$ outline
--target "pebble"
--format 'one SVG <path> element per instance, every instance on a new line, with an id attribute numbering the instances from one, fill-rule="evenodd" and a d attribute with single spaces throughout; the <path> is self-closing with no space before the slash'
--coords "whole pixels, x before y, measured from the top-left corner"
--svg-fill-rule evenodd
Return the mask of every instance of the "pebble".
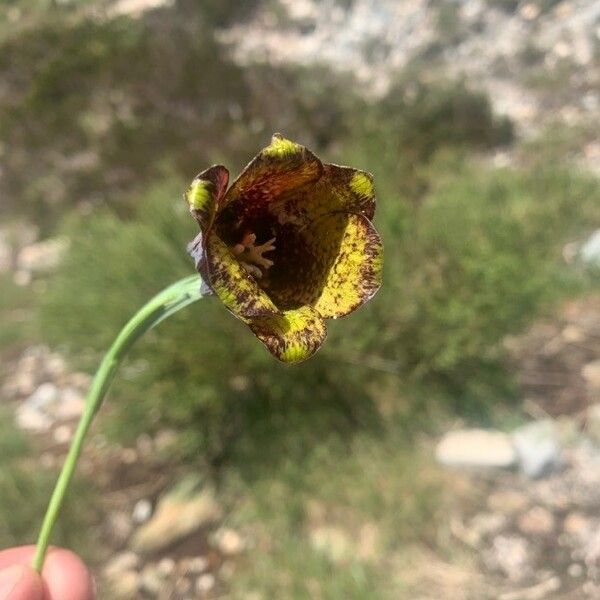
<path id="1" fill-rule="evenodd" d="M 522 582 L 531 576 L 533 571 L 532 566 L 532 550 L 530 544 L 525 538 L 515 535 L 500 535 L 493 539 L 492 545 L 483 556 L 488 568 L 501 571 L 507 578 L 513 582 Z"/>
<path id="2" fill-rule="evenodd" d="M 68 387 L 60 391 L 60 395 L 55 407 L 51 411 L 52 415 L 58 420 L 65 421 L 77 419 L 82 415 L 85 407 L 85 400 L 81 394 L 74 387 Z"/>
<path id="3" fill-rule="evenodd" d="M 52 425 L 52 420 L 46 415 L 40 411 L 27 405 L 22 405 L 17 408 L 16 413 L 16 424 L 22 429 L 38 433 L 48 431 Z"/>
<path id="4" fill-rule="evenodd" d="M 17 259 L 17 267 L 18 271 L 31 274 L 43 274 L 48 273 L 56 269 L 63 257 L 67 249 L 67 244 L 66 240 L 59 238 L 53 238 L 31 244 L 22 248 L 19 253 Z"/>
<path id="5" fill-rule="evenodd" d="M 45 410 L 51 404 L 55 403 L 59 398 L 60 392 L 57 386 L 52 383 L 43 383 L 25 400 L 26 404 L 36 409 Z"/>
<path id="6" fill-rule="evenodd" d="M 201 594 L 205 594 L 208 592 L 212 591 L 216 584 L 215 576 L 209 573 L 201 574 L 196 581 L 196 591 Z"/>
<path id="7" fill-rule="evenodd" d="M 216 543 L 219 550 L 224 556 L 234 556 L 244 551 L 245 545 L 243 538 L 235 530 L 228 528 L 220 528 L 215 535 Z"/>
<path id="8" fill-rule="evenodd" d="M 553 422 L 549 420 L 541 420 L 532 422 L 520 427 L 513 432 L 512 439 L 516 450 L 518 454 L 521 471 L 530 478 L 536 479 L 555 471 L 560 464 L 561 450 L 556 429 Z"/>
<path id="9" fill-rule="evenodd" d="M 134 506 L 132 513 L 132 521 L 137 525 L 139 525 L 146 522 L 152 515 L 153 508 L 150 499 L 143 498 L 138 500 Z"/>
<path id="10" fill-rule="evenodd" d="M 104 569 L 104 574 L 110 579 L 115 579 L 121 576 L 122 573 L 137 569 L 140 565 L 140 559 L 138 555 L 130 551 L 125 551 L 117 554 L 107 563 Z"/>
<path id="11" fill-rule="evenodd" d="M 518 528 L 523 534 L 537 536 L 546 536 L 551 534 L 555 528 L 555 519 L 553 514 L 545 508 L 540 506 L 534 506 L 518 518 Z"/>
<path id="12" fill-rule="evenodd" d="M 111 538 L 115 544 L 121 545 L 126 543 L 131 535 L 133 528 L 132 524 L 127 514 L 122 511 L 111 511 L 106 520 L 106 524 Z"/>
<path id="13" fill-rule="evenodd" d="M 120 600 L 130 600 L 136 597 L 140 586 L 141 578 L 140 574 L 136 571 L 131 570 L 122 572 L 119 577 L 111 580 L 109 584 L 111 589 L 112 595 L 111 597 Z"/>
<path id="14" fill-rule="evenodd" d="M 514 489 L 500 489 L 493 492 L 489 495 L 487 503 L 489 508 L 493 511 L 501 514 L 510 515 L 523 512 L 527 507 L 529 503 L 528 497 L 521 491 Z"/>
<path id="15" fill-rule="evenodd" d="M 163 557 L 159 562 L 156 568 L 157 572 L 162 578 L 166 578 L 172 574 L 175 570 L 176 564 L 172 558 L 168 557 Z"/>
<path id="16" fill-rule="evenodd" d="M 141 575 L 140 584 L 141 589 L 148 594 L 154 597 L 158 596 L 166 586 L 164 581 L 158 573 L 154 564 L 148 564 L 143 570 Z"/>
<path id="17" fill-rule="evenodd" d="M 72 428 L 67 425 L 61 425 L 56 427 L 53 433 L 53 437 L 54 441 L 58 444 L 66 444 L 70 442 L 73 434 Z"/>
<path id="18" fill-rule="evenodd" d="M 450 431 L 441 439 L 437 446 L 435 455 L 438 462 L 447 466 L 490 469 L 509 468 L 515 465 L 517 461 L 517 455 L 508 435 L 499 431 L 476 429 Z"/>
<path id="19" fill-rule="evenodd" d="M 568 568 L 568 573 L 571 577 L 575 578 L 579 578 L 583 575 L 584 571 L 583 566 L 578 563 L 572 563 Z"/>
<path id="20" fill-rule="evenodd" d="M 193 482 L 198 479 L 189 477 L 167 493 L 159 500 L 152 518 L 145 523 L 135 532 L 132 542 L 132 547 L 142 553 L 156 552 L 173 544 L 204 526 L 214 522 L 219 519 L 222 513 L 220 506 L 217 502 L 213 488 L 205 487 L 196 491 Z"/>
<path id="21" fill-rule="evenodd" d="M 195 557 L 184 558 L 181 562 L 181 567 L 183 572 L 191 574 L 199 574 L 207 571 L 210 565 L 208 558 L 204 556 L 199 556 Z"/>

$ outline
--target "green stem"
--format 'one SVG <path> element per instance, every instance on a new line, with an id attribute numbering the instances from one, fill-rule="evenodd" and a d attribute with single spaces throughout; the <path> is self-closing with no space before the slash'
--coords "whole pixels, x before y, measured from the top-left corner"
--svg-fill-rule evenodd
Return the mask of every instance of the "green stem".
<path id="1" fill-rule="evenodd" d="M 84 411 L 77 428 L 64 464 L 52 494 L 42 525 L 38 539 L 32 567 L 41 573 L 51 535 L 82 449 L 85 437 L 121 362 L 135 341 L 147 331 L 169 316 L 200 298 L 200 279 L 196 274 L 179 281 L 160 292 L 139 310 L 122 329 L 104 357 L 94 377 L 87 396 Z"/>

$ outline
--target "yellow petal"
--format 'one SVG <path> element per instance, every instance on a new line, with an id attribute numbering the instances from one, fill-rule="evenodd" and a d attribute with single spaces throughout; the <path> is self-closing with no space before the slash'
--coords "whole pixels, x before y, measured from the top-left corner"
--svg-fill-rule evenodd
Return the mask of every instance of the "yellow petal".
<path id="1" fill-rule="evenodd" d="M 211 225 L 218 208 L 219 201 L 223 196 L 226 190 L 229 176 L 228 170 L 224 167 L 220 165 L 215 165 L 199 174 L 193 181 L 186 193 L 186 199 L 189 205 L 191 213 L 198 221 L 203 232 L 207 232 Z"/>
<path id="2" fill-rule="evenodd" d="M 245 168 L 239 176 L 233 183 L 225 198 L 224 205 L 229 205 L 238 201 L 246 211 L 255 208 L 259 208 L 272 201 L 290 193 L 308 183 L 318 180 L 324 168 L 318 158 L 303 146 L 284 138 L 279 133 L 272 136 L 271 144 L 260 152 Z"/>
<path id="3" fill-rule="evenodd" d="M 199 269 L 201 273 L 208 277 L 208 283 L 211 288 L 230 311 L 239 317 L 267 316 L 280 313 L 276 307 L 267 295 L 258 285 L 256 281 L 234 257 L 229 249 L 219 237 L 213 233 L 208 237 L 205 249 L 205 256 Z"/>
<path id="4" fill-rule="evenodd" d="M 334 318 L 346 315 L 355 310 L 375 295 L 382 283 L 383 247 L 380 236 L 368 219 L 359 214 L 344 215 L 331 215 L 323 220 L 336 220 L 347 219 L 339 244 L 335 260 L 329 266 L 320 295 L 314 303 L 314 307 L 323 318 Z"/>
<path id="5" fill-rule="evenodd" d="M 375 210 L 375 196 L 373 178 L 371 173 L 349 167 L 327 164 L 324 167 L 323 180 L 327 180 L 331 186 L 333 199 L 332 201 L 338 209 L 346 210 L 350 212 L 359 212 L 371 220 Z"/>
<path id="6" fill-rule="evenodd" d="M 305 306 L 299 308 L 286 311 L 279 315 L 251 319 L 249 325 L 254 334 L 262 341 L 270 352 L 282 362 L 293 363 L 304 361 L 313 355 L 320 347 L 326 336 L 326 328 L 323 318 L 311 307 Z"/>

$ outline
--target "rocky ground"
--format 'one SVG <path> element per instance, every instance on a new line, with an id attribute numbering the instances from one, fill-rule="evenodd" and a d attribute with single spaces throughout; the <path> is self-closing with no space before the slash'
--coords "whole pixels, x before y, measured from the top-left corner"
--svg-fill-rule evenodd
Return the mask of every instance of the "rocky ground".
<path id="1" fill-rule="evenodd" d="M 549 127 L 584 128 L 573 156 L 594 172 L 600 170 L 600 148 L 597 125 L 600 121 L 600 63 L 598 56 L 600 45 L 600 4 L 592 0 L 543 1 L 471 0 L 467 2 L 419 0 L 404 3 L 393 0 L 356 0 L 352 2 L 305 0 L 277 0 L 269 4 L 250 21 L 221 32 L 221 41 L 228 45 L 239 63 L 264 62 L 295 64 L 326 63 L 336 69 L 353 73 L 366 96 L 380 96 L 402 72 L 412 69 L 425 79 L 442 76 L 464 78 L 468 83 L 489 93 L 495 110 L 510 117 L 522 138 L 531 138 Z M 503 154 L 497 157 L 498 162 L 510 162 L 514 156 Z"/>
<path id="2" fill-rule="evenodd" d="M 486 583 L 504 600 L 600 598 L 600 360 L 600 298 L 596 296 L 568 303 L 555 319 L 537 324 L 517 339 L 508 341 L 526 399 L 524 407 L 532 416 L 531 421 L 509 432 L 484 430 L 458 430 L 450 432 L 439 441 L 436 451 L 438 461 L 468 478 L 474 491 L 468 500 L 448 517 L 450 530 L 457 541 L 476 552 L 478 566 Z"/>

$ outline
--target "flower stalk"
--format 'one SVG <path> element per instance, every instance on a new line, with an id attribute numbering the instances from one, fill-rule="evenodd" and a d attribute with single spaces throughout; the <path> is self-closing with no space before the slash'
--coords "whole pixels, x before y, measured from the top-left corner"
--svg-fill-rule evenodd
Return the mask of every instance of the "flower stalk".
<path id="1" fill-rule="evenodd" d="M 120 364 L 133 344 L 146 332 L 168 317 L 202 297 L 200 289 L 201 281 L 197 274 L 185 278 L 162 290 L 140 309 L 127 323 L 120 332 L 104 357 L 95 375 L 86 398 L 85 407 L 60 474 L 52 494 L 38 537 L 33 563 L 33 568 L 41 572 L 52 532 L 60 512 L 66 493 L 82 451 L 84 441 L 94 417 L 99 409 Z"/>

